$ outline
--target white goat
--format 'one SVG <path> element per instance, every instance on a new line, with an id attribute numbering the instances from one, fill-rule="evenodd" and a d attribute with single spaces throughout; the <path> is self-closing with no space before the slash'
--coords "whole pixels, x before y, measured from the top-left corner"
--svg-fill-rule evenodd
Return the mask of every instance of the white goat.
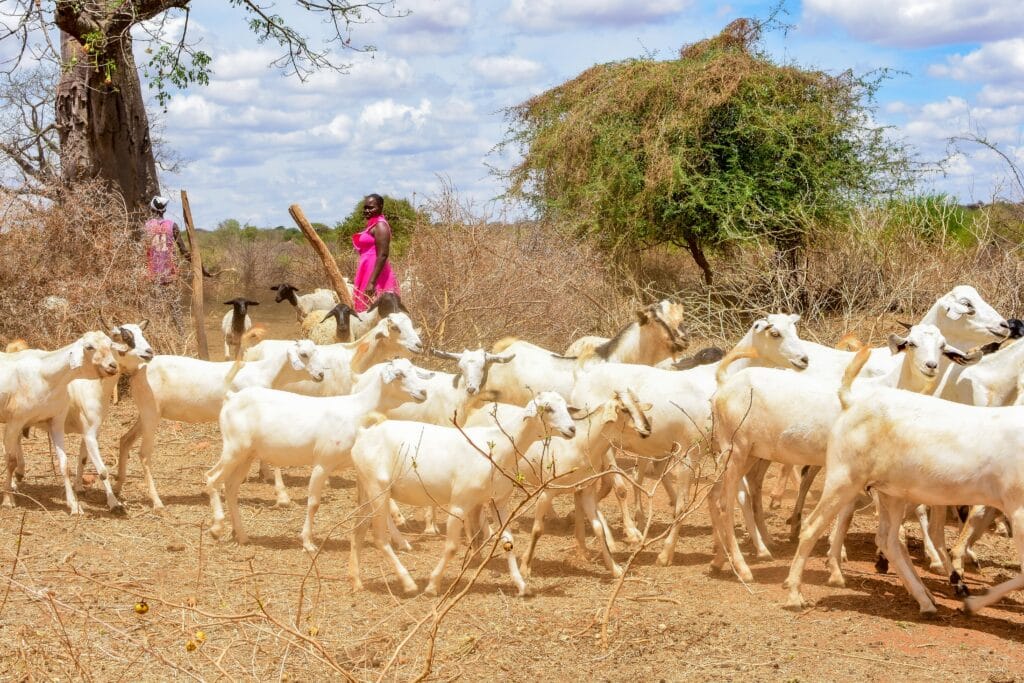
<path id="1" fill-rule="evenodd" d="M 354 375 L 363 372 L 372 365 L 396 357 L 407 357 L 414 353 L 422 353 L 423 345 L 408 316 L 403 313 L 390 315 L 378 322 L 373 329 L 352 343 L 341 343 L 318 347 L 326 371 L 323 382 L 315 382 L 308 379 L 296 379 L 275 388 L 310 396 L 334 396 L 348 394 L 351 390 Z M 263 340 L 244 353 L 246 361 L 261 359 L 268 351 L 286 349 L 291 342 L 284 340 Z"/>
<path id="2" fill-rule="evenodd" d="M 118 364 L 118 372 L 102 379 L 76 379 L 68 384 L 69 406 L 64 427 L 65 434 L 74 433 L 81 434 L 80 454 L 75 480 L 76 493 L 83 493 L 83 471 L 87 460 L 91 459 L 93 463 L 103 462 L 98 443 L 99 431 L 108 414 L 111 397 L 122 374 L 130 375 L 137 371 L 141 363 L 147 362 L 154 357 L 153 350 L 143 333 L 149 322 L 145 320 L 140 323 L 114 326 L 108 334 L 114 343 L 115 357 Z M 113 511 L 123 511 L 123 507 L 115 496 L 107 477 L 103 474 L 100 478 L 106 490 L 108 508 Z M 44 353 L 39 350 L 32 353 Z"/>
<path id="3" fill-rule="evenodd" d="M 387 502 L 393 497 L 403 503 L 416 506 L 444 506 L 449 512 L 446 542 L 442 557 L 432 573 L 426 591 L 430 595 L 438 592 L 445 567 L 458 548 L 463 522 L 491 502 L 501 527 L 507 526 L 509 500 L 514 489 L 517 452 L 522 453 L 551 430 L 569 439 L 576 431 L 563 397 L 545 391 L 519 410 L 520 416 L 511 430 L 489 427 L 458 429 L 405 421 L 386 421 L 361 429 L 352 450 L 352 459 L 356 469 L 360 504 L 369 504 L 370 513 L 351 534 L 350 577 L 355 591 L 362 588 L 359 569 L 359 557 L 365 528 L 372 523 L 374 542 L 391 562 L 407 593 L 415 592 L 418 587 L 393 551 L 386 533 Z M 527 594 L 527 587 L 518 569 L 511 532 L 506 527 L 500 536 L 511 576 L 519 595 Z"/>
<path id="4" fill-rule="evenodd" d="M 733 526 L 733 502 L 740 490 L 741 480 L 758 460 L 799 466 L 823 466 L 830 430 L 842 411 L 836 393 L 837 383 L 828 376 L 790 372 L 767 368 L 750 368 L 723 380 L 713 400 L 714 437 L 716 449 L 727 461 L 724 472 L 712 489 L 708 499 L 715 541 L 714 569 L 722 569 L 728 555 L 737 574 L 743 581 L 752 581 L 752 575 L 739 548 Z M 932 389 L 948 362 L 971 362 L 961 352 L 948 345 L 935 325 L 914 325 L 905 337 L 890 334 L 889 347 L 898 361 L 887 375 L 864 380 L 865 384 L 898 388 L 924 394 Z M 768 535 L 758 518 L 749 531 L 760 559 L 772 558 L 763 537 Z M 928 548 L 929 558 L 941 564 L 941 557 L 935 548 Z M 928 526 L 922 509 L 920 516 L 926 537 Z M 728 355 L 720 367 L 725 369 L 730 359 Z M 837 561 L 834 571 L 842 581 Z"/>
<path id="5" fill-rule="evenodd" d="M 193 424 L 217 422 L 226 391 L 252 387 L 275 388 L 305 378 L 320 382 L 324 376 L 324 366 L 318 347 L 308 340 L 288 341 L 285 346 L 266 350 L 263 360 L 248 362 L 213 362 L 172 355 L 158 355 L 131 377 L 132 394 L 139 408 L 139 416 L 130 429 L 120 437 L 117 492 L 125 480 L 128 459 L 132 445 L 141 437 L 139 456 L 154 510 L 164 507 L 155 486 L 150 467 L 158 424 L 165 419 Z M 278 473 L 277 482 L 278 503 L 286 504 L 288 500 Z"/>
<path id="6" fill-rule="evenodd" d="M 87 333 L 71 344 L 52 352 L 25 351 L 0 358 L 0 422 L 4 422 L 4 444 L 7 460 L 7 475 L 3 492 L 3 507 L 13 507 L 16 488 L 14 482 L 16 471 L 20 466 L 22 479 L 24 461 L 21 446 L 22 431 L 26 426 L 42 422 L 47 424 L 65 486 L 66 500 L 71 514 L 80 514 L 82 510 L 72 486 L 70 468 L 64 445 L 64 427 L 70 404 L 68 384 L 77 379 L 97 379 L 116 374 L 118 366 L 113 349 L 126 350 L 124 346 L 116 346 L 106 334 L 94 331 Z M 108 504 L 119 505 L 110 490 L 106 467 L 98 457 L 94 464 L 108 491 Z"/>
<path id="7" fill-rule="evenodd" d="M 312 466 L 305 522 L 301 534 L 304 549 L 314 553 L 313 523 L 324 484 L 331 471 L 351 465 L 350 452 L 360 421 L 372 411 L 390 409 L 411 400 L 421 402 L 427 399 L 425 380 L 430 376 L 404 359 L 397 359 L 373 367 L 363 376 L 362 386 L 349 396 L 333 397 L 306 397 L 266 388 L 251 388 L 228 394 L 219 418 L 224 448 L 219 461 L 206 475 L 206 486 L 213 510 L 214 520 L 210 530 L 214 536 L 220 536 L 225 517 L 218 490 L 223 484 L 235 540 L 242 545 L 248 541 L 238 512 L 238 491 L 252 461 L 257 458 L 279 467 Z"/>
<path id="8" fill-rule="evenodd" d="M 299 289 L 286 283 L 270 286 L 270 290 L 276 292 L 275 303 L 280 303 L 287 300 L 295 309 L 297 320 L 301 322 L 311 313 L 315 311 L 328 311 L 340 302 L 338 294 L 330 289 L 318 288 L 307 294 L 299 295 Z M 344 283 L 349 287 L 351 297 L 351 286 L 346 278 Z"/>
<path id="9" fill-rule="evenodd" d="M 225 360 L 234 360 L 239 353 L 242 335 L 252 328 L 252 319 L 247 313 L 248 307 L 258 305 L 258 303 L 244 298 L 236 298 L 222 303 L 233 308 L 223 316 L 221 328 L 224 340 L 224 354 Z"/>
<path id="10" fill-rule="evenodd" d="M 596 493 L 598 481 L 588 481 L 606 470 L 605 454 L 611 439 L 620 438 L 623 431 L 632 430 L 643 439 L 651 434 L 651 426 L 644 411 L 650 408 L 650 404 L 639 404 L 630 391 L 623 391 L 588 414 L 572 408 L 573 417 L 586 422 L 578 427 L 572 439 L 552 438 L 548 444 L 535 442 L 520 459 L 519 470 L 526 481 L 535 486 L 549 485 L 537 498 L 530 541 L 522 560 L 523 576 L 529 576 L 532 558 L 538 541 L 544 530 L 544 520 L 555 496 L 574 492 L 578 511 L 585 515 L 596 537 L 606 567 L 617 577 L 621 575 L 621 569 L 611 556 L 612 541 L 606 523 L 597 507 Z M 582 524 L 577 524 L 577 549 L 583 558 L 587 556 Z"/>
<path id="11" fill-rule="evenodd" d="M 786 584 L 789 589 L 787 607 L 800 609 L 806 604 L 800 590 L 804 565 L 815 543 L 836 513 L 850 505 L 867 485 L 878 494 L 880 506 L 880 534 L 885 541 L 885 551 L 907 589 L 918 602 L 922 616 L 936 613 L 935 603 L 917 575 L 898 531 L 907 501 L 938 506 L 974 503 L 993 506 L 1005 511 L 1012 522 L 1019 559 L 1024 562 L 1024 478 L 1020 465 L 1020 454 L 1024 448 L 1024 407 L 987 408 L 959 405 L 931 397 L 876 386 L 851 389 L 852 382 L 867 356 L 860 351 L 845 375 L 838 392 L 842 413 L 829 436 L 824 487 L 819 503 L 806 520 Z M 971 599 L 965 605 L 975 611 L 1000 598 L 1007 590 L 1021 586 L 1021 576 L 997 586 L 985 596 Z"/>

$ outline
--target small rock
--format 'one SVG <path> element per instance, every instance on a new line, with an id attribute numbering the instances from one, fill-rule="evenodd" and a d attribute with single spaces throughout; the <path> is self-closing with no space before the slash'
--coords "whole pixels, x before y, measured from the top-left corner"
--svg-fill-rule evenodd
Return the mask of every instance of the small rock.
<path id="1" fill-rule="evenodd" d="M 166 550 L 174 552 L 179 552 L 185 550 L 184 544 L 176 542 L 172 542 L 166 546 Z"/>

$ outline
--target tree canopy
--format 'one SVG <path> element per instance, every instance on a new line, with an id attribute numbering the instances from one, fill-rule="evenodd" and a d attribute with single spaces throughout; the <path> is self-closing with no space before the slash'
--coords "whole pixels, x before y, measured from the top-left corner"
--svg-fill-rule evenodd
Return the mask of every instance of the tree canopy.
<path id="1" fill-rule="evenodd" d="M 518 147 L 522 160 L 506 173 L 509 197 L 525 199 L 543 216 L 597 237 L 609 248 L 642 247 L 663 241 L 688 247 L 710 284 L 712 274 L 703 248 L 727 240 L 761 236 L 774 240 L 780 250 L 800 248 L 807 226 L 831 222 L 852 203 L 885 194 L 900 183 L 907 162 L 902 148 L 888 140 L 885 130 L 871 124 L 873 97 L 881 76 L 859 77 L 849 70 L 837 75 L 776 62 L 760 47 L 762 24 L 741 18 L 728 25 L 718 36 L 683 47 L 677 60 L 634 59 L 594 66 L 575 78 L 508 110 L 509 131 L 504 144 Z"/>

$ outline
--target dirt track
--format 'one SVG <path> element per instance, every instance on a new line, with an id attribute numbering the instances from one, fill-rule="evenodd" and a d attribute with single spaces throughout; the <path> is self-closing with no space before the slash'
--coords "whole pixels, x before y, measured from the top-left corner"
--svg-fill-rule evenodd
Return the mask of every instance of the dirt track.
<path id="1" fill-rule="evenodd" d="M 14 579 L 0 583 L 0 680 L 91 678 L 105 680 L 221 679 L 311 680 L 337 676 L 323 660 L 329 656 L 359 680 L 375 679 L 401 640 L 435 604 L 435 598 L 396 598 L 394 578 L 375 549 L 367 548 L 364 565 L 365 592 L 353 596 L 347 580 L 348 533 L 353 487 L 347 474 L 335 475 L 317 519 L 317 540 L 327 539 L 314 570 L 298 539 L 304 513 L 305 473 L 295 470 L 286 479 L 295 505 L 274 510 L 272 486 L 250 480 L 242 488 L 242 514 L 252 540 L 249 546 L 215 541 L 202 531 L 211 516 L 200 478 L 219 453 L 216 427 L 163 424 L 155 465 L 160 492 L 169 509 L 163 516 L 152 513 L 135 460 L 124 493 L 128 517 L 109 516 L 97 487 L 85 494 L 86 515 L 73 520 L 65 511 L 62 488 L 51 472 L 44 434 L 26 442 L 27 476 L 18 509 L 0 511 L 0 574 Z M 942 577 L 926 574 L 926 583 L 939 599 L 939 618 L 920 622 L 916 605 L 893 575 L 877 575 L 873 567 L 873 515 L 868 511 L 857 516 L 848 542 L 847 589 L 826 587 L 822 547 L 809 564 L 804 594 L 817 605 L 799 614 L 782 610 L 782 583 L 793 549 L 781 520 L 791 507 L 792 493 L 769 521 L 780 560 L 752 565 L 756 581 L 746 588 L 730 573 L 711 573 L 709 525 L 703 508 L 687 520 L 672 568 L 653 567 L 657 547 L 639 556 L 611 613 L 608 649 L 603 648 L 598 619 L 614 584 L 598 559 L 584 563 L 575 557 L 571 528 L 563 522 L 551 523 L 534 562 L 533 598 L 515 599 L 504 561 L 494 558 L 463 601 L 441 623 L 434 661 L 433 678 L 494 679 L 665 680 L 895 680 L 1007 681 L 1024 676 L 1024 605 L 1019 594 L 974 617 L 964 616 Z M 1015 572 L 1011 541 L 990 535 L 977 548 L 987 567 L 968 576 L 974 588 Z M 418 535 L 422 522 L 410 522 L 413 551 L 400 555 L 421 586 L 441 551 L 441 538 Z M 426 640 L 423 629 L 407 643 L 386 676 L 407 680 L 421 671 Z M 117 407 L 100 444 L 109 463 L 116 453 L 116 436 L 135 412 L 130 400 Z M 528 519 L 515 527 L 519 549 L 527 539 Z M 606 501 L 603 508 L 618 534 L 618 511 Z M 194 652 L 185 647 L 199 629 L 206 635 Z M 668 517 L 664 501 L 659 499 L 657 533 Z M 323 653 L 298 640 L 298 632 L 322 645 Z M 141 616 L 132 607 L 144 598 L 150 610 Z M 920 559 L 920 546 L 912 529 L 911 553 Z M 560 498 L 555 509 L 564 517 L 569 499 Z M 295 622 L 300 592 L 302 616 Z"/>

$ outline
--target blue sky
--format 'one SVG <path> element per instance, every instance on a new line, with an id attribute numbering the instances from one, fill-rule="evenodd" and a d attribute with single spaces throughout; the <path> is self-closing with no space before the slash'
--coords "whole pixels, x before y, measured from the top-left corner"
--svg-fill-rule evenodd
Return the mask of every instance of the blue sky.
<path id="1" fill-rule="evenodd" d="M 652 54 L 664 59 L 675 57 L 681 45 L 713 35 L 735 17 L 764 17 L 773 3 L 674 0 L 399 0 L 395 8 L 410 11 L 404 18 L 375 21 L 355 28 L 355 42 L 376 44 L 376 53 L 341 55 L 352 64 L 349 74 L 321 73 L 302 83 L 267 66 L 279 54 L 248 32 L 240 12 L 221 1 L 202 0 L 192 12 L 190 32 L 214 58 L 211 84 L 176 94 L 166 113 L 158 115 L 166 144 L 189 162 L 180 173 L 162 175 L 165 194 L 187 188 L 198 224 L 209 228 L 228 216 L 259 225 L 290 224 L 286 206 L 298 201 L 312 220 L 331 222 L 343 218 L 368 191 L 421 199 L 438 193 L 444 179 L 479 209 L 501 210 L 493 201 L 503 189 L 487 165 L 508 165 L 509 159 L 491 152 L 506 130 L 501 110 L 570 78 L 593 64 Z M 766 44 L 776 57 L 831 71 L 889 68 L 901 71 L 881 91 L 877 118 L 913 146 L 923 161 L 945 159 L 950 135 L 983 132 L 1024 166 L 1024 16 L 1019 1 L 901 0 L 790 0 L 786 5 L 791 31 L 767 36 Z M 986 200 L 996 191 L 1021 200 L 1007 183 L 1007 169 L 990 151 L 968 147 L 948 160 L 945 173 L 930 177 L 929 186 L 967 201 Z M 281 2 L 279 11 L 318 36 L 323 28 Z"/>

